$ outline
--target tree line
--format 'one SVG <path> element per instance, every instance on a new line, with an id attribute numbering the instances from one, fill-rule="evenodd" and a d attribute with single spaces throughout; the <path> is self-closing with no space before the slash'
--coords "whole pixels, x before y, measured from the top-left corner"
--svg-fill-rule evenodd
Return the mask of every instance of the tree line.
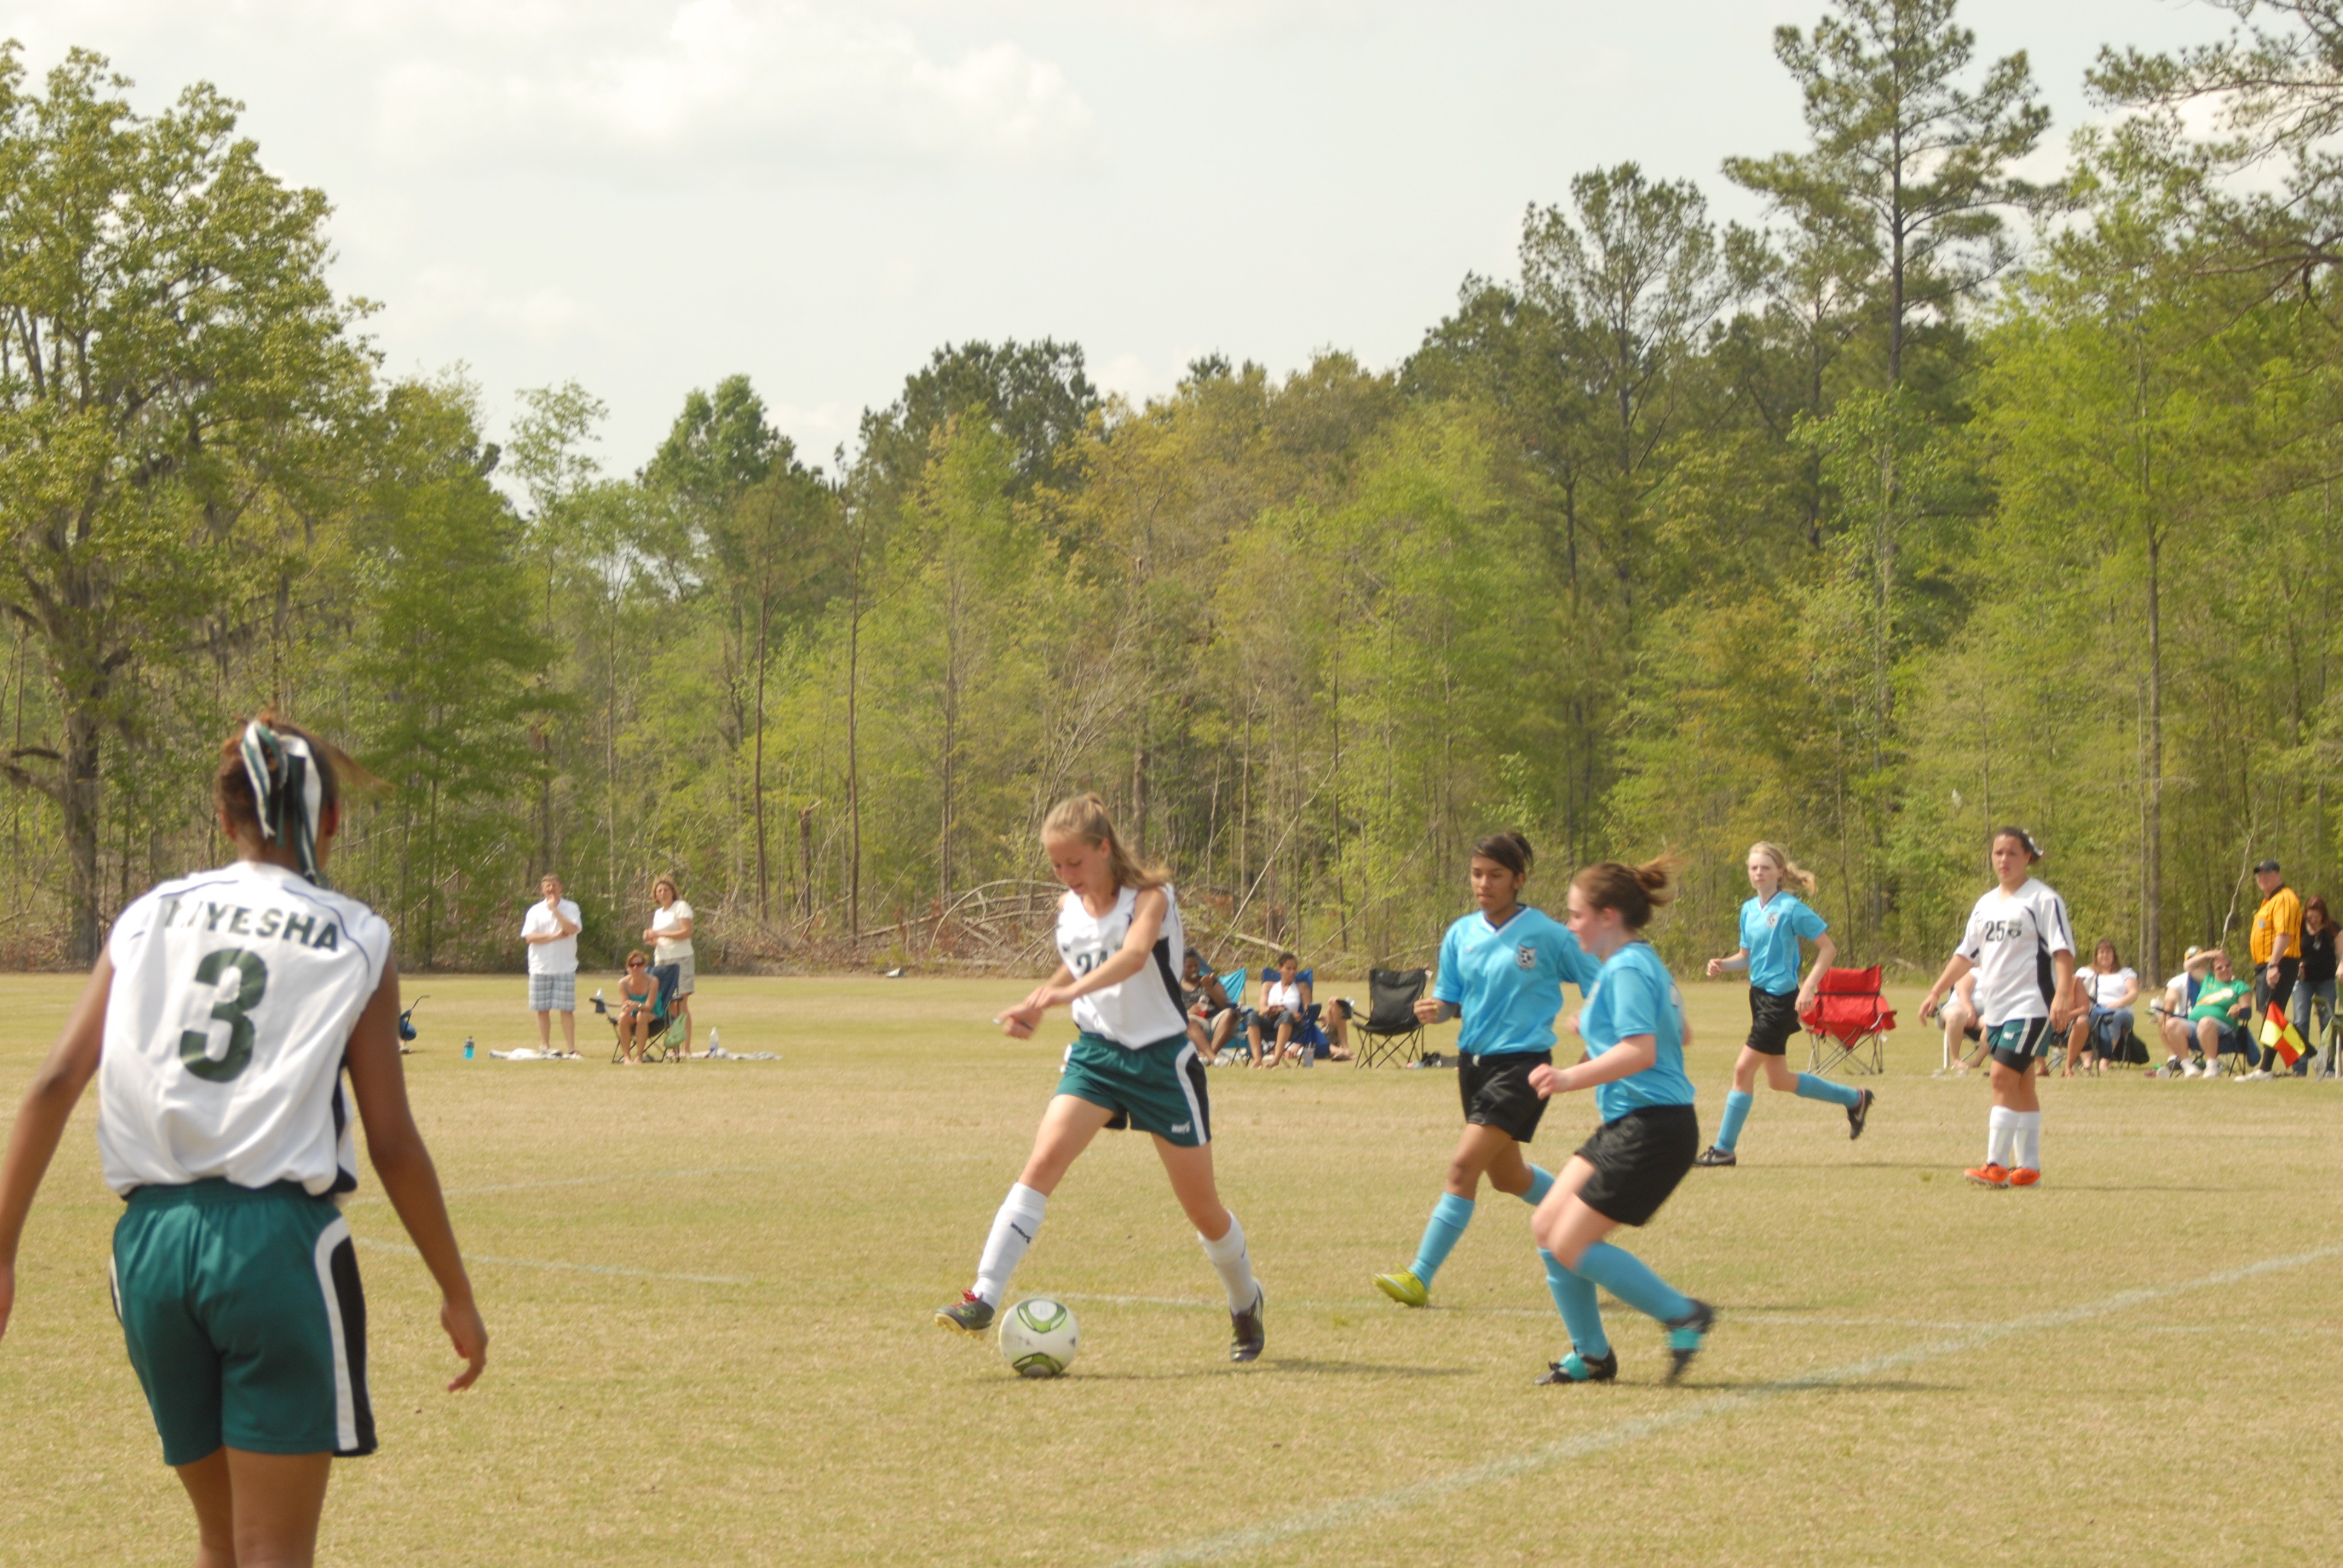
<path id="1" fill-rule="evenodd" d="M 2343 116 L 2343 0 L 2235 0 L 2225 41 L 2173 56 L 2107 49 L 2089 79 L 2107 118 L 2077 135 L 2059 178 L 2023 180 L 2051 128 L 2024 53 L 1982 55 L 1951 0 L 1832 0 L 1813 27 L 1779 29 L 1775 55 L 1805 107 L 1805 145 L 1727 159 L 1720 177 L 1761 199 L 1761 223 L 1719 223 L 1701 185 L 1624 164 L 1580 172 L 1524 215 L 1515 276 L 1464 278 L 1455 306 L 1393 369 L 1329 351 L 1287 377 L 1212 355 L 1144 405 L 1100 396 L 1073 343 L 965 342 L 940 347 L 826 465 L 797 451 L 742 376 L 688 395 L 664 442 L 629 472 L 604 466 L 597 397 L 575 384 L 528 392 L 502 434 L 463 377 L 387 378 L 364 331 L 371 306 L 330 286 L 325 196 L 278 182 L 210 85 L 143 116 L 103 58 L 75 52 L 38 84 L 0 53 L 0 509 L 12 960 L 85 962 L 112 914 L 149 883 L 220 857 L 199 766 L 236 716 L 267 705 L 337 738 L 389 788 L 353 816 L 336 879 L 391 919 L 407 965 L 514 965 L 518 916 L 544 869 L 567 876 L 596 958 L 624 950 L 658 871 L 678 873 L 721 962 L 848 963 L 886 956 L 1037 962 L 1051 900 L 1033 833 L 1055 798 L 1088 787 L 1178 876 L 1192 926 L 1221 958 L 1292 945 L 1321 962 L 1422 961 L 1458 905 L 1469 843 L 1497 826 L 1525 829 L 1547 869 L 1677 848 L 1694 866 L 1663 944 L 1707 951 L 1729 930 L 1748 841 L 1779 839 L 1824 878 L 1820 902 L 1853 960 L 1935 966 L 1979 888 L 1992 825 L 2028 825 L 2087 936 L 2108 933 L 2148 973 L 2250 913 L 2250 864 L 2275 854 L 2308 891 L 2335 874 L 2343 700 L 2331 676 L 2343 562 L 2335 487 L 2343 400 L 2343 169 L 2322 149 Z"/>

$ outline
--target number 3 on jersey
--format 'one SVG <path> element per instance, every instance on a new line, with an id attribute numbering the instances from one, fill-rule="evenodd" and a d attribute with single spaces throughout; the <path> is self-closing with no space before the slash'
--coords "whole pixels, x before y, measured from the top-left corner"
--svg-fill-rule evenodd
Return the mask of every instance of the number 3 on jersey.
<path id="1" fill-rule="evenodd" d="M 217 987 L 226 970 L 236 970 L 240 982 L 235 997 L 215 1000 L 209 1010 L 209 1020 L 228 1023 L 229 1032 L 226 1051 L 216 1060 L 209 1054 L 210 1029 L 186 1029 L 178 1043 L 182 1061 L 190 1072 L 208 1081 L 225 1082 L 238 1077 L 248 1066 L 254 1048 L 254 1027 L 247 1014 L 262 1000 L 268 977 L 265 962 L 257 954 L 240 949 L 220 949 L 206 954 L 198 966 L 194 979 L 200 992 Z"/>

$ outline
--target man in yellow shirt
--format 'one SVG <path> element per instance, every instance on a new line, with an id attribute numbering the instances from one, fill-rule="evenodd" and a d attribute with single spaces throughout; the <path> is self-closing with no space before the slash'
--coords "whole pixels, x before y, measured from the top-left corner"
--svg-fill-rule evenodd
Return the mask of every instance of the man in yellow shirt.
<path id="1" fill-rule="evenodd" d="M 2285 884 L 2277 860 L 2266 859 L 2254 869 L 2263 898 L 2251 928 L 2250 949 L 2255 967 L 2255 1031 L 2271 1005 L 2285 1009 L 2299 975 L 2302 938 L 2302 905 L 2297 893 Z M 2273 1075 L 2266 1068 L 2245 1076 L 2250 1079 L 2268 1079 Z"/>

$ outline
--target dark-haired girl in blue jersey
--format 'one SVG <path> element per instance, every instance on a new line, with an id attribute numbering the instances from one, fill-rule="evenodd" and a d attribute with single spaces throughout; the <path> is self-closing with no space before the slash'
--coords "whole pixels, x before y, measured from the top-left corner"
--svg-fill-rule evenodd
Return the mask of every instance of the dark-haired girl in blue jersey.
<path id="1" fill-rule="evenodd" d="M 1594 1088 L 1602 1123 L 1571 1160 L 1532 1219 L 1549 1282 L 1573 1342 L 1572 1352 L 1537 1381 L 1545 1385 L 1613 1381 L 1618 1367 L 1597 1306 L 1596 1286 L 1664 1323 L 1673 1356 L 1666 1381 L 1676 1382 L 1714 1324 L 1714 1309 L 1674 1289 L 1638 1259 L 1604 1239 L 1621 1224 L 1641 1227 L 1658 1210 L 1692 1166 L 1699 1143 L 1693 1088 L 1684 1070 L 1683 1051 L 1691 1040 L 1674 980 L 1642 933 L 1655 907 L 1673 898 L 1674 857 L 1634 867 L 1607 861 L 1584 868 L 1574 879 L 1568 895 L 1568 926 L 1583 950 L 1602 965 L 1575 1025 L 1588 1050 L 1587 1059 L 1569 1068 L 1540 1067 L 1530 1077 L 1541 1097 Z"/>
<path id="2" fill-rule="evenodd" d="M 1744 968 L 1748 973 L 1752 1027 L 1735 1065 L 1716 1141 L 1695 1161 L 1705 1168 L 1737 1165 L 1737 1140 L 1753 1103 L 1755 1078 L 1762 1068 L 1771 1089 L 1835 1104 L 1846 1111 L 1850 1139 L 1861 1137 L 1875 1095 L 1810 1073 L 1793 1073 L 1786 1065 L 1787 1046 L 1836 951 L 1823 917 L 1800 899 L 1815 891 L 1815 879 L 1777 846 L 1762 840 L 1750 848 L 1745 867 L 1755 895 L 1741 906 L 1738 949 L 1733 954 L 1707 962 L 1709 978 Z M 1800 939 L 1812 940 L 1817 950 L 1802 985 L 1799 976 Z"/>
<path id="3" fill-rule="evenodd" d="M 1521 1146 L 1532 1141 L 1545 1104 L 1529 1084 L 1533 1070 L 1550 1063 L 1564 982 L 1587 988 L 1595 970 L 1569 931 L 1545 914 L 1519 901 L 1534 860 L 1523 836 L 1507 831 L 1481 840 L 1473 849 L 1469 872 L 1478 910 L 1454 922 L 1443 937 L 1433 995 L 1416 1003 L 1416 1015 L 1427 1024 L 1460 1016 L 1458 1081 L 1467 1123 L 1411 1267 L 1374 1278 L 1382 1292 L 1406 1306 L 1425 1307 L 1434 1275 L 1473 1218 L 1480 1179 L 1534 1206 L 1546 1196 L 1555 1178 L 1524 1160 Z"/>

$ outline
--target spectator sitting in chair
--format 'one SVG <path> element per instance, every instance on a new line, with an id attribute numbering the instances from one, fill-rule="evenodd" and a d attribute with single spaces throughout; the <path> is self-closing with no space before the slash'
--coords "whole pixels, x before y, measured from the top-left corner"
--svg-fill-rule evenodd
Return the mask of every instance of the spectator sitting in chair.
<path id="1" fill-rule="evenodd" d="M 649 971 L 649 959 L 639 949 L 627 956 L 624 977 L 618 982 L 618 998 L 614 1020 L 627 1065 L 639 1065 L 647 1047 L 657 1010 L 659 983 Z"/>
<path id="2" fill-rule="evenodd" d="M 2197 992 L 2209 971 L 2212 956 L 2210 950 L 2190 946 L 2184 955 L 2183 969 L 2169 979 L 2163 992 L 2148 1008 L 2156 1020 L 2167 1059 L 2157 1075 L 2167 1078 L 2195 1075 L 2191 1070 L 2184 1070 L 2183 1063 L 2194 1050 L 2194 1030 L 2188 1018 Z"/>
<path id="3" fill-rule="evenodd" d="M 1188 948 L 1183 960 L 1182 1001 L 1189 1035 L 1202 1060 L 1212 1065 L 1234 1032 L 1239 1015 L 1217 976 L 1206 970 L 1196 949 Z"/>
<path id="4" fill-rule="evenodd" d="M 1264 984 L 1261 1006 L 1251 1013 L 1246 1022 L 1252 1067 L 1274 1066 L 1288 1056 L 1294 1032 L 1310 1021 L 1310 986 L 1299 979 L 1298 957 L 1290 951 L 1278 955 L 1279 977 Z M 1264 1040 L 1273 1032 L 1273 1043 L 1265 1055 Z"/>
<path id="5" fill-rule="evenodd" d="M 2250 984 L 2237 976 L 2226 950 L 2215 949 L 2210 955 L 2212 977 L 2204 983 L 2190 1011 L 2190 1020 L 2202 1064 L 2192 1062 L 2183 1070 L 2183 1076 L 2220 1077 L 2219 1057 L 2225 1051 L 2246 1055 L 2249 1071 L 2258 1062 L 2259 1053 L 2245 1026 L 2254 1003 Z"/>
<path id="6" fill-rule="evenodd" d="M 1350 999 L 1337 998 L 1323 1005 L 1319 1021 L 1328 1040 L 1327 1057 L 1329 1060 L 1350 1060 L 1353 1055 L 1347 1040 L 1348 1029 L 1353 1008 Z"/>
<path id="7" fill-rule="evenodd" d="M 1970 1071 L 1984 1050 L 1983 1035 L 1974 1000 L 1975 976 L 1973 971 L 1957 980 L 1940 1004 L 1937 1018 L 1944 1034 L 1944 1059 L 1950 1071 L 1956 1074 Z M 1976 1051 L 1968 1050 L 1968 1042 L 1976 1042 Z"/>
<path id="8" fill-rule="evenodd" d="M 2114 940 L 2103 938 L 2097 942 L 2092 965 L 2077 971 L 2077 979 L 2089 1000 L 2087 1013 L 2069 1027 L 2065 1077 L 2074 1077 L 2078 1061 L 2095 1072 L 2120 1060 L 2123 1046 L 2136 1025 L 2134 1004 L 2141 991 L 2137 971 L 2121 964 Z"/>

